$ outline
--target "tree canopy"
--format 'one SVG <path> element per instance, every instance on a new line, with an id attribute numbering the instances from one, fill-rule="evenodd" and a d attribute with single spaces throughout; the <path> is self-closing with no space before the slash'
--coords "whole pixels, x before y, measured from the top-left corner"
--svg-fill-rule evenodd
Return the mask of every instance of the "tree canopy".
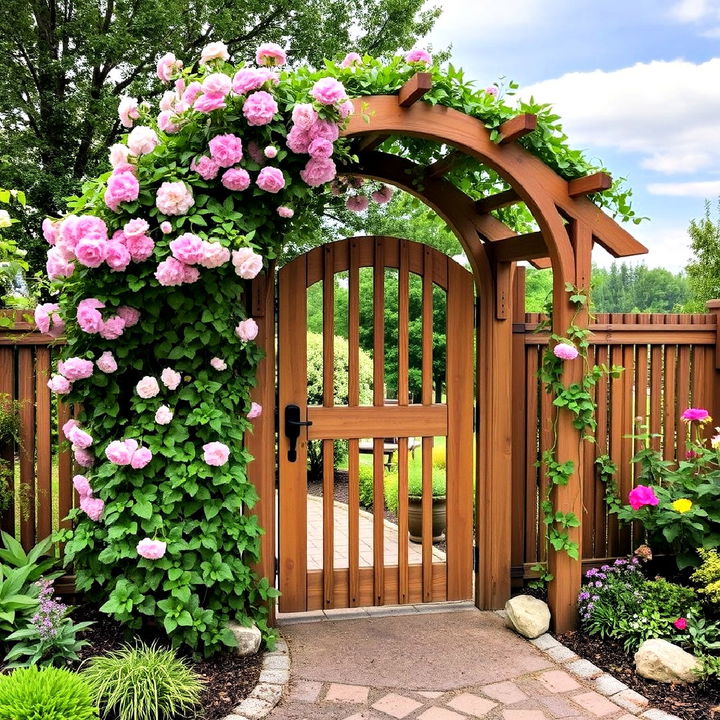
<path id="1" fill-rule="evenodd" d="M 700 219 L 691 221 L 688 231 L 691 241 L 693 257 L 686 267 L 690 293 L 690 298 L 686 310 L 690 312 L 705 312 L 705 304 L 708 300 L 720 297 L 720 199 L 718 199 L 714 218 L 711 212 L 711 203 L 707 201 L 705 207 L 705 213 Z"/>

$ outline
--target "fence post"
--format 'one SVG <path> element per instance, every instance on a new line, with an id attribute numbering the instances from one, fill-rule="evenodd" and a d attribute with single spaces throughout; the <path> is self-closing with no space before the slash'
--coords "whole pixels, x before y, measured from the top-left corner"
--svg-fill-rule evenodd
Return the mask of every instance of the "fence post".
<path id="1" fill-rule="evenodd" d="M 711 415 L 716 418 L 720 418 L 720 299 L 714 299 L 706 302 L 706 308 L 708 313 L 714 316 L 716 323 L 715 360 L 714 362 L 715 372 L 713 376 L 711 390 L 712 406 L 710 409 Z"/>

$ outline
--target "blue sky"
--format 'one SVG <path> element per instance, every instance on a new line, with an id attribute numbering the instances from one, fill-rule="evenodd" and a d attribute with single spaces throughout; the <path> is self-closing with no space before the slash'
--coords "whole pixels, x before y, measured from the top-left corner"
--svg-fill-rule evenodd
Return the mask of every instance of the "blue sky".
<path id="1" fill-rule="evenodd" d="M 680 270 L 689 256 L 687 229 L 690 219 L 703 215 L 705 198 L 715 201 L 720 194 L 720 0 L 605 0 L 601 3 L 584 0 L 436 0 L 445 10 L 428 40 L 435 48 L 453 46 L 453 61 L 482 87 L 503 75 L 520 83 L 522 94 L 533 94 L 537 100 L 553 103 L 564 121 L 571 143 L 604 163 L 614 176 L 626 176 L 634 192 L 635 211 L 651 220 L 629 228 L 650 250 L 643 259 L 648 265 Z M 595 260 L 604 265 L 609 259 L 598 249 Z"/>

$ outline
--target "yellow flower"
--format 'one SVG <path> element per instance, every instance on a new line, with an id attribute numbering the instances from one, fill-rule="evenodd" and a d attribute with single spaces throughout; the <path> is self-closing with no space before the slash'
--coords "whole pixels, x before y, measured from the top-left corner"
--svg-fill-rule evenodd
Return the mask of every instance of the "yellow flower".
<path id="1" fill-rule="evenodd" d="M 674 510 L 680 513 L 685 513 L 691 510 L 693 504 L 691 500 L 685 498 L 681 498 L 673 502 L 672 506 Z"/>
<path id="2" fill-rule="evenodd" d="M 711 444 L 713 448 L 717 450 L 720 449 L 720 430 L 718 430 L 719 434 L 716 435 L 711 438 Z"/>

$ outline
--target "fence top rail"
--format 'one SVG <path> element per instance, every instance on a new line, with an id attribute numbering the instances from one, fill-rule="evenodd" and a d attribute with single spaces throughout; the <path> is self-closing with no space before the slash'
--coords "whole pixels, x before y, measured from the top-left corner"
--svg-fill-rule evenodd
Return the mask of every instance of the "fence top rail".
<path id="1" fill-rule="evenodd" d="M 33 311 L 25 309 L 26 310 L 0 310 L 0 319 L 9 318 L 13 324 L 7 327 L 0 323 L 0 346 L 33 345 L 63 344 L 65 340 L 56 338 L 38 331 L 34 321 Z"/>

